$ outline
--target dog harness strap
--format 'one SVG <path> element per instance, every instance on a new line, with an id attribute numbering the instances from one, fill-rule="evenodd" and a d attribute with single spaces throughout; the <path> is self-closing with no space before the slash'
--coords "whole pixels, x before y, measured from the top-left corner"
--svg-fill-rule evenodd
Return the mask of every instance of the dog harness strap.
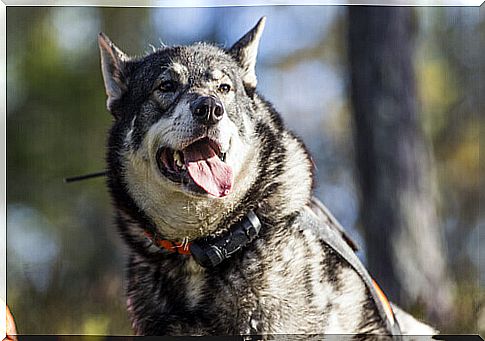
<path id="1" fill-rule="evenodd" d="M 372 296 L 374 302 L 383 321 L 385 321 L 387 328 L 392 335 L 394 340 L 402 340 L 401 334 L 401 330 L 392 310 L 391 306 L 384 294 L 375 281 L 371 277 L 355 253 L 345 241 L 336 232 L 320 221 L 316 215 L 312 212 L 310 208 L 306 208 L 300 215 L 300 223 L 303 226 L 312 226 L 321 233 L 322 241 L 337 252 L 357 273 L 361 277 Z"/>
<path id="2" fill-rule="evenodd" d="M 394 325 L 395 321 L 395 317 L 391 305 L 386 296 L 374 279 L 372 279 L 372 283 L 376 291 L 385 311 L 387 316 Z"/>

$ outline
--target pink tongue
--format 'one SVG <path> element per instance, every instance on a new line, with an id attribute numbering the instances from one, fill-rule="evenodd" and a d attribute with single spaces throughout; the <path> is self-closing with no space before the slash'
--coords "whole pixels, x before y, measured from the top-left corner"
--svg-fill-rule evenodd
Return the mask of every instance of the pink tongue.
<path id="1" fill-rule="evenodd" d="M 229 194 L 232 187 L 233 177 L 232 168 L 219 159 L 216 152 L 207 140 L 203 140 L 195 143 L 186 148 L 183 152 L 186 166 L 190 175 L 194 182 L 210 194 L 217 197 L 223 197 Z"/>

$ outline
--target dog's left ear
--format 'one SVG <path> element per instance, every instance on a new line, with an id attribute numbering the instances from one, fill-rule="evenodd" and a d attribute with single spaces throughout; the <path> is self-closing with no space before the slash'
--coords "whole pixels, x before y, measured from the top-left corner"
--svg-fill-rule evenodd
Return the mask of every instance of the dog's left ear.
<path id="1" fill-rule="evenodd" d="M 113 103 L 121 98 L 127 88 L 127 81 L 125 71 L 125 63 L 129 60 L 128 56 L 115 45 L 111 41 L 103 32 L 98 35 L 98 43 L 100 50 L 102 71 L 107 97 L 107 109 L 115 115 L 112 110 L 113 108 Z"/>
<path id="2" fill-rule="evenodd" d="M 243 76 L 242 76 L 245 86 L 253 89 L 256 87 L 257 81 L 255 70 L 259 42 L 266 22 L 266 17 L 262 17 L 254 27 L 229 49 L 229 53 L 233 56 L 243 69 Z"/>

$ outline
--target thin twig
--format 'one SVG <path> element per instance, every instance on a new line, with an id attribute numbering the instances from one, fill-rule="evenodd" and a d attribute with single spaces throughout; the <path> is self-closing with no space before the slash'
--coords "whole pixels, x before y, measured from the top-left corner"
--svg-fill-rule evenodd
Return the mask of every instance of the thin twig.
<path id="1" fill-rule="evenodd" d="M 107 171 L 104 171 L 100 172 L 92 173 L 88 174 L 79 176 L 64 178 L 64 182 L 67 183 L 75 182 L 88 179 L 105 176 L 107 175 Z"/>

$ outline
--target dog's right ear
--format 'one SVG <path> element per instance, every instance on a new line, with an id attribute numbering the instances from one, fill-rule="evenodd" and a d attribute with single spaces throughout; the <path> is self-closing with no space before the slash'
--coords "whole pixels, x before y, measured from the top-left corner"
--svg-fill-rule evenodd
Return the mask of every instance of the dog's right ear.
<path id="1" fill-rule="evenodd" d="M 123 94 L 127 89 L 125 70 L 125 62 L 129 59 L 127 55 L 111 42 L 111 41 L 102 31 L 98 36 L 98 43 L 101 55 L 101 63 L 102 71 L 107 97 L 107 108 L 112 114 L 113 103 L 117 100 L 121 98 Z"/>
<path id="2" fill-rule="evenodd" d="M 254 90 L 257 83 L 255 69 L 257 54 L 259 43 L 266 21 L 266 17 L 262 17 L 257 24 L 229 49 L 229 53 L 235 58 L 242 68 L 243 73 L 242 76 L 245 86 Z"/>

